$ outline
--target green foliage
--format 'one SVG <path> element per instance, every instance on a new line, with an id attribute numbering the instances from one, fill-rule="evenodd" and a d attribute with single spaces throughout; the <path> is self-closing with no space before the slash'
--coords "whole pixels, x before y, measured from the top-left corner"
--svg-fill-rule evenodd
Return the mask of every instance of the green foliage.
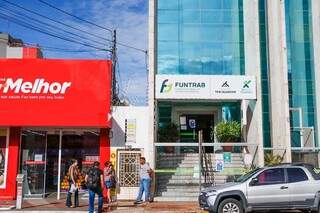
<path id="1" fill-rule="evenodd" d="M 159 142 L 176 142 L 179 138 L 179 134 L 178 127 L 177 125 L 173 123 L 169 123 L 163 127 L 159 128 L 158 133 L 159 138 Z"/>
<path id="2" fill-rule="evenodd" d="M 267 153 L 264 158 L 265 162 L 265 165 L 268 166 L 276 165 L 282 163 L 282 157 L 279 155 L 274 155 L 270 153 Z"/>
<path id="3" fill-rule="evenodd" d="M 239 142 L 241 138 L 241 126 L 240 122 L 236 121 L 223 121 L 219 123 L 215 126 L 214 133 L 217 138 L 219 142 Z"/>

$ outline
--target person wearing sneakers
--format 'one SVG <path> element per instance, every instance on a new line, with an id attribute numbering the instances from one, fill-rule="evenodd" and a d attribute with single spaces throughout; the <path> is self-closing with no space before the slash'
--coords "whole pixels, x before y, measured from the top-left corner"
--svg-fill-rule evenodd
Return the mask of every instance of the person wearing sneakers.
<path id="1" fill-rule="evenodd" d="M 136 204 L 140 204 L 143 202 L 142 197 L 144 192 L 145 198 L 145 202 L 149 202 L 150 191 L 151 179 L 152 172 L 153 172 L 148 163 L 146 163 L 146 159 L 144 157 L 140 157 L 140 172 L 139 170 L 140 178 L 140 183 L 139 192 L 135 202 L 133 203 Z"/>

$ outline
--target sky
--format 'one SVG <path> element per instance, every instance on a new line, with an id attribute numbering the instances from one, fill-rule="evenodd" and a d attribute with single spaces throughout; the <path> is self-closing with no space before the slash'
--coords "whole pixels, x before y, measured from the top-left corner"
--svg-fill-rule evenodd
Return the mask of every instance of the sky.
<path id="1" fill-rule="evenodd" d="M 0 0 L 0 32 L 5 32 L 16 38 L 22 39 L 25 43 L 32 44 L 37 44 L 43 47 L 44 58 L 86 59 L 101 59 L 110 58 L 110 54 L 104 51 L 100 51 L 96 49 L 50 36 L 19 25 L 15 22 L 26 25 L 35 27 L 60 36 L 70 38 L 75 41 L 100 48 L 110 48 L 112 44 L 107 41 L 102 39 L 112 40 L 112 34 L 108 31 L 80 21 L 72 17 L 62 13 L 42 3 L 38 0 Z M 148 9 L 147 0 L 43 0 L 74 15 L 109 29 L 117 29 L 117 41 L 143 50 L 147 50 L 147 45 L 148 19 L 147 15 Z M 119 93 L 122 100 L 126 99 L 133 105 L 147 105 L 147 79 L 146 56 L 143 52 L 118 45 L 118 71 L 116 77 L 119 84 Z M 73 27 L 90 33 L 91 35 L 70 28 L 28 12 L 25 9 L 31 10 L 45 16 Z M 26 9 L 18 8 L 6 2 L 8 1 Z M 63 51 L 49 48 L 44 47 L 52 47 L 65 49 Z"/>

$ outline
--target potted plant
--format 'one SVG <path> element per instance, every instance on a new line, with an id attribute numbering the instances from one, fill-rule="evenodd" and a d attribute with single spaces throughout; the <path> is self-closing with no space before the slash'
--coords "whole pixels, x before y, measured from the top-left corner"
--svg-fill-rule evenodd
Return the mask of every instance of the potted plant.
<path id="1" fill-rule="evenodd" d="M 240 122 L 236 121 L 223 121 L 219 123 L 215 126 L 214 133 L 219 142 L 231 143 L 232 142 L 239 142 L 241 138 L 241 126 Z M 231 152 L 233 147 L 231 146 L 223 146 L 223 150 L 227 152 Z"/>
<path id="2" fill-rule="evenodd" d="M 268 166 L 277 165 L 283 162 L 281 161 L 283 160 L 281 156 L 279 155 L 274 155 L 270 153 L 267 153 L 264 158 L 265 162 L 265 165 Z"/>
<path id="3" fill-rule="evenodd" d="M 162 127 L 159 128 L 158 133 L 159 138 L 159 142 L 177 142 L 179 138 L 179 132 L 178 127 L 176 124 L 172 123 L 168 123 Z M 174 147 L 170 147 L 166 146 L 165 148 L 165 152 L 168 153 L 173 153 L 174 149 Z"/>

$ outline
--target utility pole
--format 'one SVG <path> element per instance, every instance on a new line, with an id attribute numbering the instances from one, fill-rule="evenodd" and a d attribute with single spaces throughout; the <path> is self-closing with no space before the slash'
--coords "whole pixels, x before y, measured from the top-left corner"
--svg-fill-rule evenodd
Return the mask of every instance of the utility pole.
<path id="1" fill-rule="evenodd" d="M 115 105 L 117 104 L 118 100 L 116 84 L 116 72 L 117 58 L 117 54 L 116 56 L 117 49 L 116 45 L 117 43 L 116 30 L 113 30 L 113 36 L 112 43 L 113 41 L 112 52 L 112 104 Z"/>

